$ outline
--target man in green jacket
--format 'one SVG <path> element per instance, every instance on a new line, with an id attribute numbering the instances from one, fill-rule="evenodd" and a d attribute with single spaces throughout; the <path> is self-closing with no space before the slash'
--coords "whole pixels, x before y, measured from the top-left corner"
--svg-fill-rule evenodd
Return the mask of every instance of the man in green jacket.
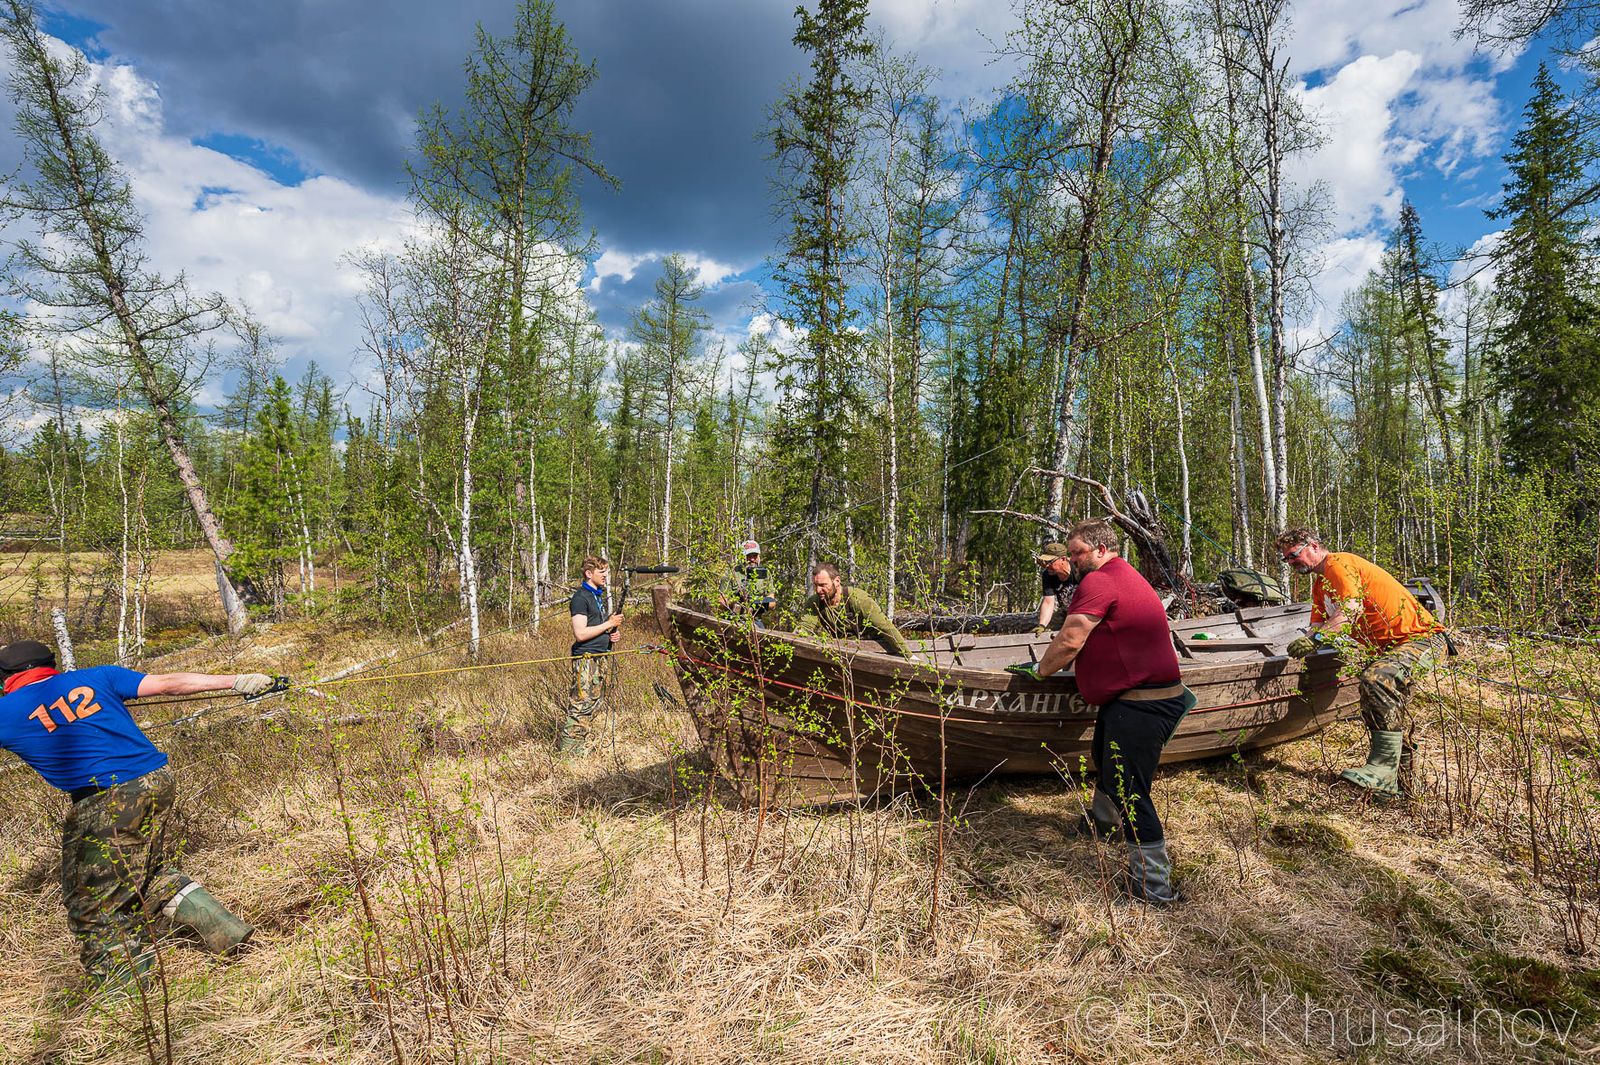
<path id="1" fill-rule="evenodd" d="M 905 639 L 870 595 L 857 588 L 846 586 L 834 564 L 826 562 L 817 565 L 813 578 L 814 594 L 805 601 L 803 613 L 794 630 L 800 634 L 821 632 L 838 639 L 874 638 L 889 653 L 904 658 L 910 658 L 910 649 Z"/>
<path id="2" fill-rule="evenodd" d="M 761 547 L 757 541 L 747 540 L 740 546 L 746 563 L 732 569 L 722 580 L 719 593 L 719 605 L 723 611 L 738 615 L 747 615 L 753 618 L 755 627 L 764 628 L 772 619 L 777 604 L 775 584 L 761 560 Z"/>

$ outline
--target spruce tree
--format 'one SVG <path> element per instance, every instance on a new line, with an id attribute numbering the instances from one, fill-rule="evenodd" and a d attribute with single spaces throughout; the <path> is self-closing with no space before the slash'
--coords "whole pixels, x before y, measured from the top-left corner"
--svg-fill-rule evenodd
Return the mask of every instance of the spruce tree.
<path id="1" fill-rule="evenodd" d="M 1507 404 L 1506 445 L 1510 465 L 1522 472 L 1540 467 L 1576 473 L 1584 445 L 1583 429 L 1600 409 L 1600 346 L 1595 331 L 1600 322 L 1594 295 L 1594 279 L 1583 247 L 1587 215 L 1575 206 L 1590 153 L 1578 116 L 1567 104 L 1545 65 L 1541 64 L 1533 83 L 1534 94 L 1525 110 L 1525 121 L 1505 159 L 1511 170 L 1502 205 L 1488 216 L 1509 221 L 1503 236 L 1498 284 L 1505 313 L 1495 337 L 1492 369 L 1497 390 Z"/>
<path id="2" fill-rule="evenodd" d="M 851 176 L 862 114 L 871 96 L 858 81 L 859 64 L 873 51 L 866 35 L 867 0 L 818 0 L 815 13 L 799 8 L 794 43 L 811 57 L 811 81 L 790 90 L 775 110 L 774 155 L 780 164 L 779 195 L 792 226 L 776 276 L 785 293 L 785 318 L 805 333 L 804 354 L 782 362 L 777 377 L 785 401 L 776 441 L 787 482 L 779 491 L 807 499 L 805 522 L 809 562 L 816 561 L 822 546 L 822 515 L 843 477 L 851 422 L 860 409 L 861 337 L 855 326 L 858 311 L 849 301 L 846 271 L 859 252 L 861 232 L 846 210 L 845 195 Z"/>

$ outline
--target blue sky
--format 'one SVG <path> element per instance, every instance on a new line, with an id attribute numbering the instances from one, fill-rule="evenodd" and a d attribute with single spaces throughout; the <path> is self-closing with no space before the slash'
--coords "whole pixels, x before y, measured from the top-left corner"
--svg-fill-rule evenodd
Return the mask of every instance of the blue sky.
<path id="1" fill-rule="evenodd" d="M 445 5 L 419 0 L 283 0 L 250 6 L 210 0 L 61 0 L 48 6 L 47 29 L 98 62 L 112 112 L 102 134 L 127 167 L 146 213 L 154 264 L 247 303 L 279 338 L 292 373 L 314 358 L 337 375 L 359 378 L 358 281 L 343 257 L 365 244 L 396 244 L 408 230 L 403 168 L 418 111 L 434 101 L 456 104 L 476 22 L 504 33 L 514 9 L 509 0 L 467 0 Z M 579 53 L 598 64 L 599 77 L 575 117 L 594 134 L 596 154 L 624 183 L 621 192 L 585 191 L 585 213 L 602 250 L 586 287 L 604 322 L 616 330 L 645 298 L 665 253 L 685 253 L 711 285 L 706 302 L 719 331 L 732 343 L 749 331 L 763 260 L 782 236 L 770 210 L 764 128 L 768 107 L 803 64 L 792 48 L 793 0 L 556 0 Z M 1418 206 L 1427 235 L 1447 253 L 1470 245 L 1496 226 L 1483 215 L 1505 178 L 1502 161 L 1542 48 L 1516 57 L 1481 56 L 1456 37 L 1456 0 L 1323 0 L 1300 5 L 1288 54 L 1326 131 L 1324 148 L 1297 163 L 1296 178 L 1327 189 L 1331 228 L 1314 243 L 1316 300 L 1301 313 L 1307 333 L 1326 332 L 1336 319 L 1338 300 L 1375 262 L 1404 194 Z M 940 94 L 954 104 L 991 96 L 1009 73 L 995 49 L 1017 18 L 1004 0 L 875 0 L 872 20 L 890 44 L 942 70 Z M 17 147 L 0 132 L 0 165 L 13 165 Z"/>

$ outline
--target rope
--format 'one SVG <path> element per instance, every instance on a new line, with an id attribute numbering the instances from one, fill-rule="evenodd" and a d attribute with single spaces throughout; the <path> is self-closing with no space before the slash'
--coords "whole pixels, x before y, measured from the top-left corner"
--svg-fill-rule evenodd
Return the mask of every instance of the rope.
<path id="1" fill-rule="evenodd" d="M 355 676 L 314 684 L 318 687 L 328 687 L 349 683 L 361 683 L 413 678 L 482 670 L 546 664 L 573 660 L 571 654 L 546 658 L 522 660 L 503 663 L 478 664 L 432 670 L 372 676 Z M 605 658 L 626 655 L 656 653 L 659 649 L 651 644 L 642 647 L 594 653 L 584 657 Z M 308 687 L 313 685 L 292 686 L 289 690 L 298 687 Z"/>
<path id="2" fill-rule="evenodd" d="M 502 663 L 488 663 L 394 674 L 354 675 L 327 681 L 313 681 L 302 684 L 292 684 L 257 698 L 316 688 L 332 687 L 336 685 L 416 678 L 473 671 L 548 664 L 573 660 L 571 654 L 545 658 L 521 660 Z M 139 708 L 176 702 L 187 702 L 203 699 L 229 698 L 234 693 L 228 692 L 200 693 L 163 700 L 137 700 Z M 642 647 L 596 653 L 586 657 L 607 658 L 624 655 L 654 653 L 661 650 L 653 645 L 646 645 Z M 150 731 L 182 724 L 199 716 L 203 712 L 150 726 Z"/>
<path id="3" fill-rule="evenodd" d="M 1491 686 L 1545 699 L 1587 705 L 1593 705 L 1593 700 L 1563 695 L 1537 689 L 1533 689 L 1507 682 L 1498 680 L 1465 670 L 1459 670 L 1461 674 Z"/>
<path id="4" fill-rule="evenodd" d="M 765 538 L 768 546 L 784 543 L 807 531 L 818 527 L 823 516 L 834 517 L 883 501 L 890 493 L 886 491 L 874 497 L 844 506 L 830 509 L 819 515 L 819 522 L 803 521 L 789 525 L 770 534 Z M 912 487 L 930 482 L 936 477 L 943 477 L 950 471 L 981 459 L 1008 445 L 1003 442 L 977 454 L 907 483 L 904 487 Z"/>
<path id="5" fill-rule="evenodd" d="M 1188 523 L 1191 530 L 1196 533 L 1219 550 L 1229 561 L 1237 564 L 1232 551 L 1213 538 L 1197 523 L 1191 519 Z M 1183 520 L 1181 514 L 1175 511 L 1151 491 L 1146 490 L 1146 494 L 1158 506 L 1181 524 Z"/>
<path id="6" fill-rule="evenodd" d="M 347 674 L 292 686 L 300 689 L 322 687 L 366 676 L 376 670 L 387 669 L 422 658 L 470 646 L 474 642 L 470 639 L 461 642 L 426 649 L 399 659 L 378 661 Z M 211 700 L 230 697 L 234 692 L 203 692 L 160 698 L 155 697 L 135 700 L 141 709 L 151 707 Z M 514 624 L 504 628 L 480 635 L 479 642 L 515 631 L 520 628 L 520 624 Z"/>

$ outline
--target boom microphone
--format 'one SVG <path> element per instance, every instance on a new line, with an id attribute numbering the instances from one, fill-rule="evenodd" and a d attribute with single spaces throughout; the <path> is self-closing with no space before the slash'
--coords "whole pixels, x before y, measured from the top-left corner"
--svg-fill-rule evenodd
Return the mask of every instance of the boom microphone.
<path id="1" fill-rule="evenodd" d="M 655 566 L 625 567 L 627 572 L 641 574 L 674 574 L 680 572 L 679 567 L 668 565 Z"/>

